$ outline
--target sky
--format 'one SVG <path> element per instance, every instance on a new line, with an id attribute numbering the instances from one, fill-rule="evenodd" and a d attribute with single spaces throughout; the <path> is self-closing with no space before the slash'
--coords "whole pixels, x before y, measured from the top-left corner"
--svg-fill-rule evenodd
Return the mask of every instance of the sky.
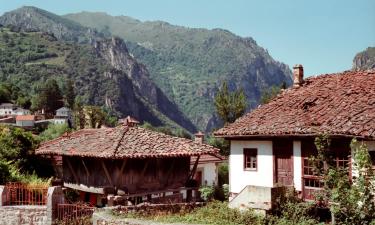
<path id="1" fill-rule="evenodd" d="M 162 20 L 177 25 L 210 29 L 217 28 L 226 29 L 240 36 L 254 38 L 258 44 L 267 50 L 273 58 L 287 64 L 291 67 L 296 64 L 303 64 L 306 76 L 344 71 L 352 68 L 352 61 L 355 54 L 364 50 L 370 46 L 375 46 L 375 0 L 241 0 L 109 0 L 36 0 L 32 1 L 22 0 L 0 0 L 0 14 L 26 5 L 38 7 L 60 15 L 82 11 L 105 12 L 111 15 L 126 15 L 144 21 Z"/>

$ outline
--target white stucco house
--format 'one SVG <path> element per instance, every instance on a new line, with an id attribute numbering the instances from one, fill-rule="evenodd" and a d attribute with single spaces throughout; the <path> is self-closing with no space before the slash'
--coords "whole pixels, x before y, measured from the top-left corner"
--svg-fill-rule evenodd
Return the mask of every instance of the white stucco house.
<path id="1" fill-rule="evenodd" d="M 72 110 L 66 107 L 63 107 L 56 110 L 56 114 L 53 120 L 53 123 L 56 124 L 69 124 L 71 127 L 73 124 L 73 115 Z"/>
<path id="2" fill-rule="evenodd" d="M 1 104 L 0 105 L 0 116 L 11 116 L 24 115 L 28 115 L 30 114 L 30 110 L 24 109 L 14 104 L 10 103 L 3 103 Z"/>
<path id="3" fill-rule="evenodd" d="M 342 73 L 321 75 L 303 80 L 303 69 L 302 65 L 296 65 L 293 70 L 294 78 L 293 87 L 283 91 L 269 103 L 261 106 L 214 133 L 216 137 L 223 137 L 230 141 L 229 171 L 230 201 L 229 206 L 234 207 L 249 207 L 267 210 L 271 208 L 274 190 L 280 186 L 293 186 L 303 199 L 309 200 L 314 199 L 315 193 L 321 189 L 321 177 L 315 176 L 308 158 L 317 152 L 314 142 L 316 136 L 323 133 L 327 134 L 331 140 L 330 150 L 334 155 L 337 166 L 345 166 L 353 177 L 350 143 L 353 137 L 368 144 L 371 157 L 375 160 L 375 71 L 347 71 Z"/>
<path id="4" fill-rule="evenodd" d="M 35 116 L 33 115 L 19 115 L 17 116 L 16 117 L 16 126 L 22 127 L 25 128 L 33 128 L 35 124 Z"/>
<path id="5" fill-rule="evenodd" d="M 200 156 L 200 157 L 197 168 L 195 173 L 194 178 L 198 183 L 199 186 L 214 186 L 218 184 L 218 171 L 220 164 L 221 164 L 227 161 L 224 157 L 218 154 L 213 154 L 215 155 L 204 155 Z M 192 158 L 191 156 L 191 168 L 193 168 L 195 162 L 197 158 L 197 157 L 193 156 Z"/>
<path id="6" fill-rule="evenodd" d="M 192 156 L 190 159 L 190 167 L 192 170 L 196 162 L 198 162 L 193 178 L 198 182 L 198 186 L 214 186 L 218 184 L 218 170 L 221 163 L 227 162 L 227 159 L 223 156 L 218 153 L 214 153 L 216 154 L 207 154 L 199 156 L 199 160 L 197 156 Z M 195 141 L 199 143 L 204 143 L 204 134 L 201 132 L 199 132 L 195 134 Z"/>

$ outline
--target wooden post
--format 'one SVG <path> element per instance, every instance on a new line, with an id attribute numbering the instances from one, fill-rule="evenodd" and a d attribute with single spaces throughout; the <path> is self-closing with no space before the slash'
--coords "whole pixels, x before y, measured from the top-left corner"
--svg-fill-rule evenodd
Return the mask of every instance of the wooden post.
<path id="1" fill-rule="evenodd" d="M 87 178 L 89 178 L 90 174 L 88 169 L 83 159 L 81 159 L 81 161 L 83 165 L 87 175 Z"/>
<path id="2" fill-rule="evenodd" d="M 108 181 L 109 181 L 110 185 L 113 186 L 112 178 L 111 177 L 103 160 L 101 160 L 101 164 L 106 176 Z"/>
<path id="3" fill-rule="evenodd" d="M 121 183 L 121 177 L 125 168 L 127 162 L 127 158 L 125 158 L 122 164 L 118 175 L 116 181 L 117 179 L 117 185 L 119 186 Z"/>
<path id="4" fill-rule="evenodd" d="M 190 173 L 188 179 L 189 180 L 193 177 L 196 171 L 197 167 L 200 157 L 201 156 L 198 156 Z"/>
<path id="5" fill-rule="evenodd" d="M 148 159 L 147 158 L 146 163 L 140 175 L 140 177 L 143 177 L 145 172 L 146 172 L 147 169 L 149 164 L 150 159 Z"/>
<path id="6" fill-rule="evenodd" d="M 174 157 L 170 167 L 167 172 L 165 176 L 165 179 L 163 183 L 163 186 L 166 186 L 168 183 L 169 178 L 174 168 L 175 163 L 176 159 Z"/>
<path id="7" fill-rule="evenodd" d="M 75 172 L 75 171 L 72 166 L 72 164 L 71 164 L 69 159 L 68 158 L 67 156 L 66 159 L 66 160 L 69 168 L 71 172 L 72 173 L 75 180 L 78 185 L 79 183 L 79 178 Z"/>

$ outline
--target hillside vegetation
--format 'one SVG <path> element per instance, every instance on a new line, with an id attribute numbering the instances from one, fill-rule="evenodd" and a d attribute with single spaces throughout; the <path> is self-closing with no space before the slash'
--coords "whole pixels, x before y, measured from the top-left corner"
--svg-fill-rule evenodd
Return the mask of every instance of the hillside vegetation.
<path id="1" fill-rule="evenodd" d="M 79 44 L 75 42 L 67 42 L 59 40 L 53 35 L 42 32 L 28 32 L 20 31 L 16 28 L 0 28 L 0 55 L 2 59 L 0 63 L 0 82 L 11 84 L 17 90 L 21 97 L 30 98 L 37 94 L 38 89 L 47 79 L 52 78 L 58 81 L 59 85 L 62 89 L 66 79 L 70 79 L 74 82 L 74 86 L 78 96 L 84 104 L 104 106 L 113 114 L 119 117 L 123 117 L 127 115 L 132 115 L 142 120 L 146 120 L 155 125 L 161 125 L 166 124 L 177 127 L 181 126 L 191 131 L 195 130 L 194 126 L 188 121 L 173 103 L 169 101 L 157 87 L 147 79 L 146 70 L 127 54 L 127 50 L 121 40 L 111 39 L 96 40 L 92 44 Z M 111 63 L 106 60 L 109 51 L 120 51 L 119 58 L 116 58 L 116 63 Z M 175 114 L 169 116 L 162 107 L 168 107 L 170 112 Z M 140 92 L 144 88 L 145 88 L 153 94 Z M 120 66 L 124 64 L 128 66 L 125 68 Z M 135 75 L 139 76 L 133 79 Z"/>
<path id="2" fill-rule="evenodd" d="M 262 94 L 271 87 L 291 83 L 291 72 L 286 65 L 276 61 L 251 38 L 242 38 L 228 31 L 220 29 L 207 30 L 174 26 L 164 22 L 143 22 L 124 16 L 114 17 L 101 13 L 83 13 L 67 15 L 62 17 L 35 7 L 23 7 L 6 13 L 0 17 L 0 23 L 19 33 L 32 33 L 36 31 L 43 35 L 48 35 L 56 42 L 60 43 L 60 49 L 49 47 L 46 51 L 37 53 L 46 55 L 34 55 L 16 68 L 16 74 L 28 67 L 26 73 L 28 77 L 23 88 L 31 86 L 42 77 L 54 76 L 60 79 L 67 77 L 73 80 L 77 89 L 85 104 L 105 106 L 119 116 L 133 115 L 141 120 L 146 120 L 157 126 L 167 124 L 183 127 L 192 132 L 198 129 L 209 131 L 218 127 L 222 124 L 215 111 L 214 98 L 221 84 L 227 80 L 230 91 L 243 88 L 247 99 L 247 111 L 257 106 Z M 13 76 L 13 72 L 6 70 L 6 80 Z M 112 37 L 119 36 L 124 40 Z"/>
<path id="3" fill-rule="evenodd" d="M 270 56 L 266 50 L 258 46 L 252 38 L 242 38 L 228 31 L 220 29 L 207 30 L 175 26 L 162 21 L 144 22 L 124 16 L 111 16 L 104 13 L 97 13 L 83 12 L 75 14 L 70 14 L 65 17 L 85 26 L 96 29 L 105 35 L 115 35 L 124 39 L 130 52 L 148 68 L 152 79 L 169 97 L 175 101 L 178 105 L 194 123 L 199 128 L 209 130 L 218 126 L 219 122 L 215 113 L 213 102 L 214 96 L 223 81 L 228 81 L 230 89 L 236 89 L 243 88 L 247 97 L 249 109 L 258 105 L 262 93 L 273 85 L 278 86 L 284 82 L 291 84 L 291 72 L 286 65 L 276 61 Z"/>

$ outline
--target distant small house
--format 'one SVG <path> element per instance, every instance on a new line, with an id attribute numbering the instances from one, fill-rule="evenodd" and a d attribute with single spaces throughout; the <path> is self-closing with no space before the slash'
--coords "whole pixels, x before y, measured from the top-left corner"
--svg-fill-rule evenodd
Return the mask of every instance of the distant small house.
<path id="1" fill-rule="evenodd" d="M 35 123 L 35 116 L 33 115 L 20 115 L 16 116 L 16 126 L 30 128 L 34 127 Z"/>
<path id="2" fill-rule="evenodd" d="M 0 106 L 0 116 L 9 116 L 14 114 L 14 110 L 18 109 L 17 108 L 17 106 L 11 103 L 2 103 Z"/>
<path id="3" fill-rule="evenodd" d="M 30 112 L 30 110 L 25 109 L 18 107 L 20 108 L 16 108 L 13 112 L 13 115 L 28 115 L 32 114 Z"/>
<path id="4" fill-rule="evenodd" d="M 66 107 L 59 108 L 61 109 L 56 110 L 56 114 L 53 121 L 54 121 L 54 124 L 69 124 L 70 127 L 73 123 L 73 118 L 71 109 L 70 109 Z"/>
<path id="5" fill-rule="evenodd" d="M 10 116 L 25 115 L 29 115 L 30 113 L 30 111 L 17 106 L 17 105 L 10 103 L 4 103 L 0 105 L 0 116 Z"/>
<path id="6" fill-rule="evenodd" d="M 194 175 L 194 180 L 196 180 L 197 181 L 199 186 L 203 186 L 206 185 L 210 186 L 219 184 L 218 183 L 218 173 L 219 165 L 224 162 L 226 162 L 226 161 L 225 157 L 217 153 L 213 154 L 208 154 L 199 156 L 198 166 Z M 198 132 L 195 136 L 195 141 L 199 143 L 203 143 L 204 139 L 204 135 L 202 132 Z M 190 165 L 192 169 L 197 159 L 197 156 L 193 156 L 195 157 L 191 157 L 190 164 Z"/>
<path id="7" fill-rule="evenodd" d="M 72 112 L 71 109 L 70 109 L 66 107 L 63 107 L 56 110 L 56 117 L 63 118 L 70 118 L 72 116 Z"/>
<path id="8" fill-rule="evenodd" d="M 270 209 L 275 189 L 281 186 L 293 186 L 303 199 L 312 200 L 322 187 L 323 182 L 322 177 L 315 174 L 309 157 L 317 154 L 317 149 L 314 143 L 315 138 L 322 133 L 327 134 L 331 141 L 330 150 L 338 167 L 345 167 L 351 176 L 356 176 L 352 163 L 350 143 L 353 137 L 368 144 L 370 156 L 375 160 L 375 71 L 348 71 L 336 74 L 329 74 L 303 79 L 303 68 L 300 64 L 293 67 L 294 81 L 294 86 L 281 92 L 277 97 L 267 104 L 261 106 L 214 133 L 216 137 L 222 137 L 230 141 L 229 173 L 230 195 L 230 207 L 249 207 L 261 209 Z"/>

